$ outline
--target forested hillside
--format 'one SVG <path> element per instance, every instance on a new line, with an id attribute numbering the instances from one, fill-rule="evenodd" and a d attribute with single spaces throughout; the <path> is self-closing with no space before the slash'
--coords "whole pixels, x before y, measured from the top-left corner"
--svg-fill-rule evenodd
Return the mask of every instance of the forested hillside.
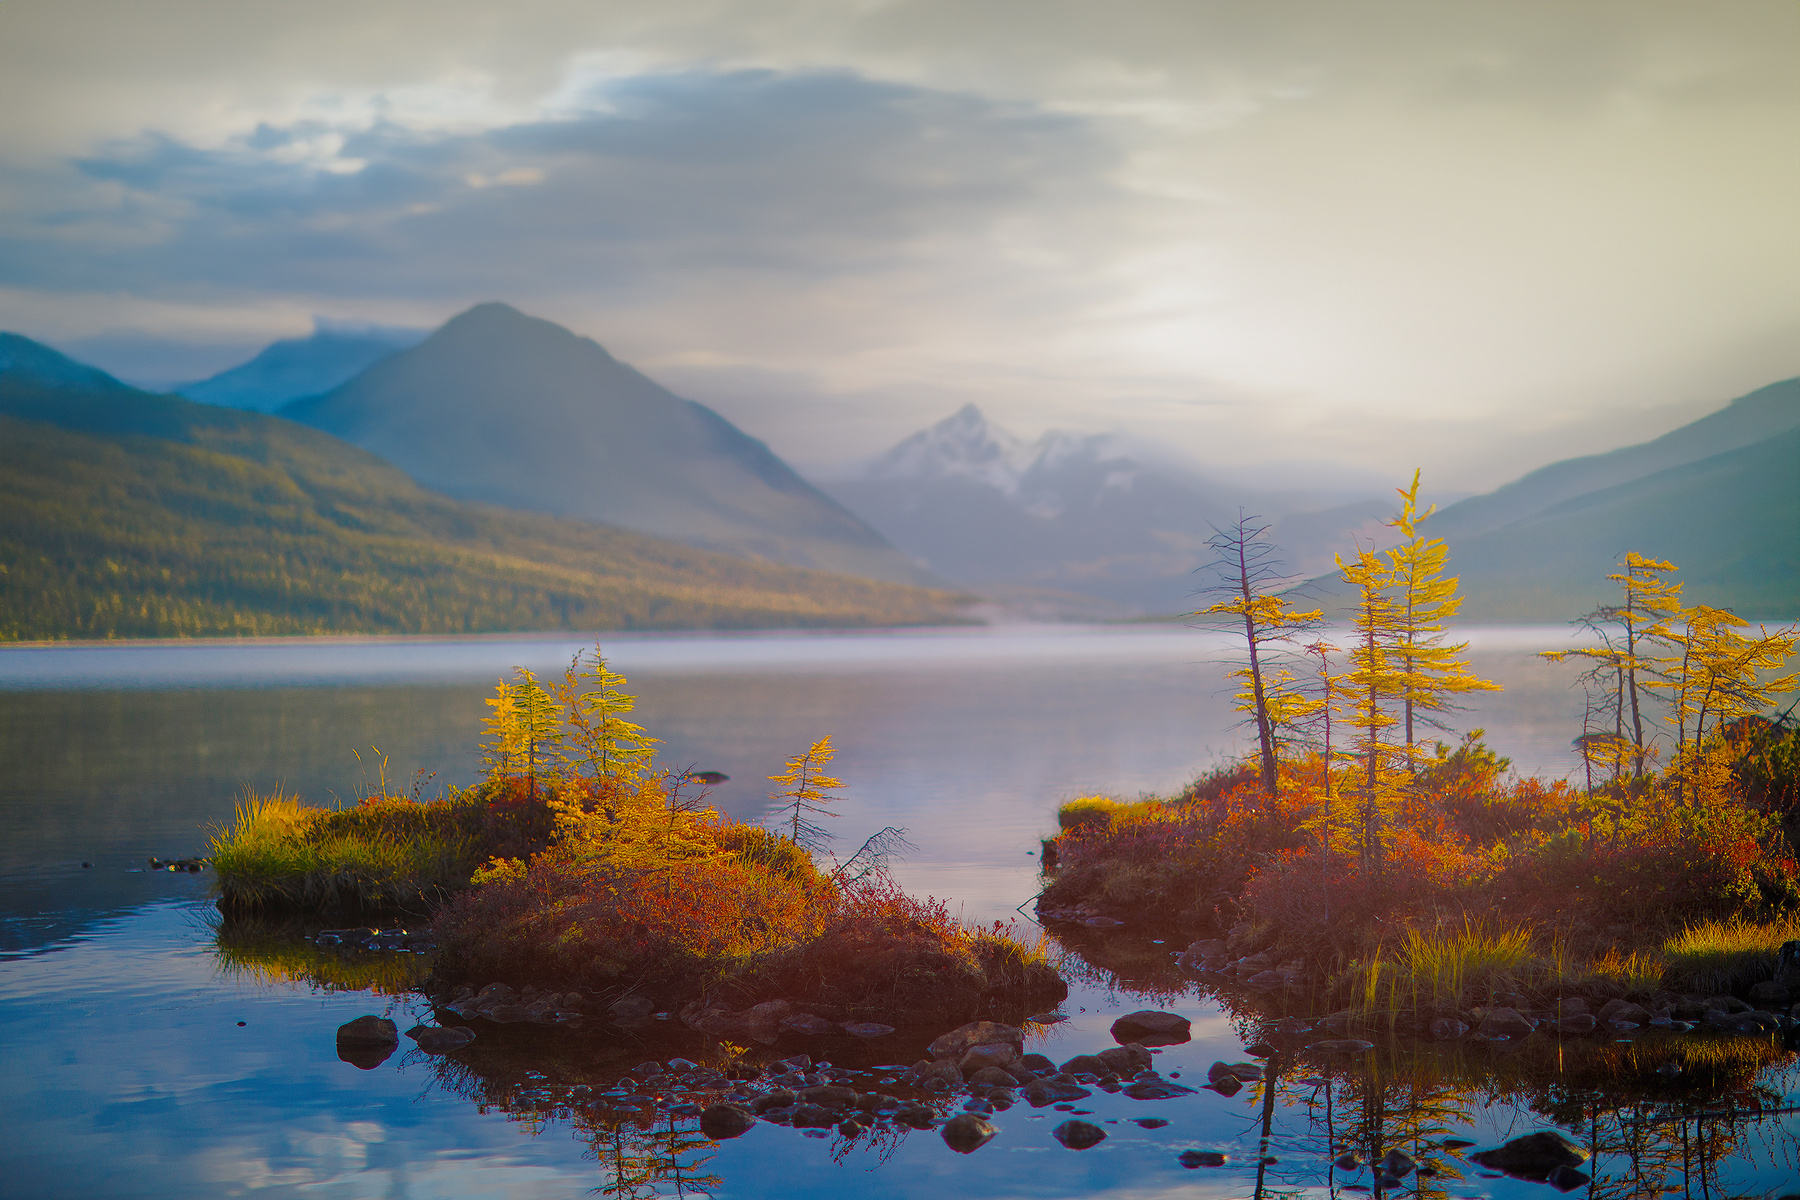
<path id="1" fill-rule="evenodd" d="M 935 623 L 958 620 L 961 598 L 947 593 L 729 557 L 603 526 L 457 501 L 421 488 L 394 467 L 329 435 L 274 418 L 140 393 L 102 375 L 70 378 L 62 365 L 0 364 L 0 640 L 337 633 L 425 633 L 552 629 L 747 628 Z"/>

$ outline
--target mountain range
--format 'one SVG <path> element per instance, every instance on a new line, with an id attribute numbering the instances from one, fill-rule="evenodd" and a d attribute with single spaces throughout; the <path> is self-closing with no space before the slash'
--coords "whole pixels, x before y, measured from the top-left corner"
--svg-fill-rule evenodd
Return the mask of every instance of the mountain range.
<path id="1" fill-rule="evenodd" d="M 906 439 L 846 476 L 820 486 L 937 574 L 991 595 L 1053 611 L 1096 611 L 1122 615 L 1182 612 L 1193 607 L 1197 570 L 1213 557 L 1206 540 L 1244 509 L 1269 520 L 1294 574 L 1310 574 L 1329 566 L 1333 551 L 1379 531 L 1391 504 L 1374 498 L 1346 503 L 1331 493 L 1251 492 L 1212 479 L 1198 466 L 1116 434 L 1047 433 L 1030 444 L 992 423 L 972 404 Z"/>
<path id="2" fill-rule="evenodd" d="M 593 523 L 457 500 L 423 488 L 396 467 L 331 435 L 276 417 L 146 393 L 18 335 L 0 334 L 0 639 L 651 628 L 751 628 L 939 623 L 961 621 L 964 596 L 729 556 Z"/>
<path id="3" fill-rule="evenodd" d="M 336 435 L 391 462 L 428 488 L 469 500 L 603 523 L 730 554 L 891 582 L 931 586 L 941 582 L 800 476 L 767 448 L 706 407 L 677 396 L 611 355 L 595 342 L 503 304 L 487 303 L 457 315 L 415 347 L 386 357 L 334 390 L 287 404 L 279 415 Z"/>
<path id="4" fill-rule="evenodd" d="M 332 390 L 378 362 L 423 341 L 430 331 L 315 318 L 315 331 L 308 337 L 279 340 L 267 346 L 246 362 L 201 381 L 174 387 L 174 393 L 204 403 L 270 413 L 298 399 Z"/>

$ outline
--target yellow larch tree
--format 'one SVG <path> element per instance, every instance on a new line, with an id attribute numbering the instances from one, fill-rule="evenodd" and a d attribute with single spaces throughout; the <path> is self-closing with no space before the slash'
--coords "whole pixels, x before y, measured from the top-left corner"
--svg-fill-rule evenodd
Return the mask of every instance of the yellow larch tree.
<path id="1" fill-rule="evenodd" d="M 1341 677 L 1349 707 L 1344 723 L 1352 730 L 1352 753 L 1361 763 L 1355 806 L 1360 854 L 1364 862 L 1380 868 L 1384 827 L 1397 808 L 1399 775 L 1392 761 L 1398 751 L 1385 740 L 1384 733 L 1399 722 L 1390 709 L 1402 693 L 1402 673 L 1396 662 L 1395 649 L 1400 627 L 1393 600 L 1388 591 L 1388 569 L 1371 549 L 1359 549 L 1356 559 L 1348 564 L 1339 556 L 1337 560 L 1343 580 L 1356 591 L 1356 608 L 1349 656 L 1351 669 Z"/>
<path id="2" fill-rule="evenodd" d="M 1633 775 L 1642 777 L 1649 752 L 1646 744 L 1641 698 L 1644 691 L 1658 686 L 1658 673 L 1671 662 L 1671 657 L 1653 652 L 1658 643 L 1667 644 L 1672 636 L 1671 622 L 1681 615 L 1681 583 L 1665 580 L 1662 575 L 1678 570 L 1673 563 L 1649 559 L 1634 551 L 1628 552 L 1619 572 L 1607 576 L 1623 590 L 1623 603 L 1611 611 L 1623 630 L 1624 640 L 1619 661 L 1623 676 L 1622 694 L 1630 719 L 1630 734 L 1633 750 Z"/>
<path id="3" fill-rule="evenodd" d="M 1403 723 L 1405 768 L 1416 776 L 1420 752 L 1415 733 L 1415 718 L 1432 722 L 1432 715 L 1455 706 L 1455 697 L 1479 691 L 1500 690 L 1500 685 L 1471 674 L 1463 656 L 1470 643 L 1447 641 L 1447 625 L 1461 607 L 1457 577 L 1444 575 L 1450 554 L 1444 540 L 1424 537 L 1419 527 L 1435 512 L 1435 505 L 1419 511 L 1420 472 L 1416 469 L 1409 487 L 1397 489 L 1402 509 L 1390 523 L 1405 539 L 1386 553 L 1388 581 L 1392 589 L 1394 632 L 1391 657 L 1399 676 L 1397 694 Z"/>
<path id="4" fill-rule="evenodd" d="M 814 851 L 822 851 L 829 840 L 829 833 L 812 818 L 837 816 L 829 808 L 838 798 L 828 793 L 844 786 L 843 781 L 825 773 L 835 754 L 828 734 L 816 742 L 805 752 L 789 760 L 786 772 L 767 778 L 785 787 L 771 795 L 781 813 L 780 824 L 787 826 L 791 841 L 796 845 Z"/>

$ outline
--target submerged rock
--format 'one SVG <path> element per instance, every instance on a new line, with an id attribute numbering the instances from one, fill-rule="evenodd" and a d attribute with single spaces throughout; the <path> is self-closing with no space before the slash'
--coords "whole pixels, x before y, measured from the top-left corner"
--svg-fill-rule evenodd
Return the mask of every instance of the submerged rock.
<path id="1" fill-rule="evenodd" d="M 1116 1041 L 1123 1044 L 1136 1042 L 1146 1046 L 1178 1044 L 1190 1040 L 1191 1026 L 1188 1019 L 1177 1014 L 1151 1010 L 1140 1010 L 1118 1018 L 1113 1024 L 1111 1031 Z"/>
<path id="2" fill-rule="evenodd" d="M 969 1154 L 987 1143 L 997 1134 L 998 1129 L 981 1116 L 974 1113 L 964 1112 L 946 1122 L 941 1132 L 944 1141 L 951 1149 L 963 1154 Z"/>
<path id="3" fill-rule="evenodd" d="M 1094 1124 L 1078 1119 L 1072 1119 L 1063 1122 L 1053 1129 L 1051 1136 L 1066 1148 L 1074 1150 L 1084 1150 L 1098 1144 L 1107 1138 L 1106 1132 Z"/>
<path id="4" fill-rule="evenodd" d="M 1179 1155 L 1177 1161 L 1185 1168 L 1193 1169 L 1204 1166 L 1217 1167 L 1225 1165 L 1226 1155 L 1217 1152 L 1193 1150 L 1190 1149 Z"/>
<path id="5" fill-rule="evenodd" d="M 359 1017 L 337 1027 L 337 1041 L 341 1044 L 376 1045 L 397 1045 L 399 1035 L 395 1023 L 389 1019 L 371 1014 Z"/>
<path id="6" fill-rule="evenodd" d="M 729 1103 L 718 1103 L 710 1106 L 703 1110 L 700 1117 L 700 1129 L 707 1137 L 717 1140 L 731 1139 L 740 1136 L 756 1123 L 757 1118 L 744 1108 Z"/>
<path id="7" fill-rule="evenodd" d="M 418 1025 L 407 1031 L 407 1036 L 413 1039 L 424 1052 L 435 1054 L 447 1053 L 467 1046 L 477 1038 L 473 1031 L 464 1027 L 443 1027 Z"/>
<path id="8" fill-rule="evenodd" d="M 1588 1152 L 1559 1131 L 1544 1130 L 1510 1140 L 1497 1148 L 1470 1155 L 1471 1160 L 1489 1168 L 1511 1174 L 1541 1179 L 1558 1167 L 1580 1167 L 1588 1160 Z"/>
<path id="9" fill-rule="evenodd" d="M 1012 1045 L 1016 1051 L 1021 1051 L 1024 1043 L 1024 1031 L 1016 1027 L 989 1021 L 977 1021 L 968 1023 L 935 1039 L 928 1048 L 928 1054 L 934 1059 L 959 1059 L 976 1046 L 1003 1043 Z"/>

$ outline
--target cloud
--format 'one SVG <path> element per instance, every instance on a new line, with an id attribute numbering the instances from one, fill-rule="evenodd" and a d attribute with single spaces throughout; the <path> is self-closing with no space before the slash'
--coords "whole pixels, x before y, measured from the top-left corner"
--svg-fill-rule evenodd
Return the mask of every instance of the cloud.
<path id="1" fill-rule="evenodd" d="M 1340 455 L 1391 473 L 1434 460 L 1474 484 L 1497 481 L 1551 452 L 1616 444 L 1638 413 L 1668 420 L 1797 369 L 1800 169 L 1789 149 L 1800 81 L 1790 67 L 1800 14 L 1787 0 L 1444 3 L 1440 0 L 1144 0 L 1111 7 L 1066 1 L 613 0 L 592 4 L 318 0 L 304 7 L 72 0 L 0 10 L 0 324 L 72 340 L 145 334 L 132 313 L 191 313 L 200 342 L 227 326 L 290 336 L 311 311 L 408 325 L 436 321 L 475 299 L 502 298 L 572 325 L 654 372 L 660 363 L 785 452 L 811 460 L 857 455 L 970 399 L 1018 429 L 1127 426 L 1201 450 L 1276 438 L 1286 455 Z"/>

